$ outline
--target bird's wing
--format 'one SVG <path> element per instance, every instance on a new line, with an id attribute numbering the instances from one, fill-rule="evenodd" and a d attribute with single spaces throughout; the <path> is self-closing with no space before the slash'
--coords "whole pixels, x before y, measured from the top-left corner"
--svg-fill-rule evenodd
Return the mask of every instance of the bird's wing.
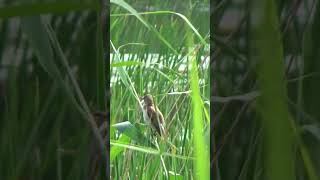
<path id="1" fill-rule="evenodd" d="M 160 124 L 159 125 L 159 129 L 161 132 L 161 136 L 164 136 L 166 139 L 167 135 L 165 128 L 165 121 L 163 115 L 159 109 L 157 107 L 158 116 Z"/>
<path id="2" fill-rule="evenodd" d="M 153 116 L 155 116 L 156 112 L 154 108 L 155 107 L 149 106 L 147 108 L 147 113 L 150 119 L 152 119 Z"/>
<path id="3" fill-rule="evenodd" d="M 155 107 L 149 106 L 147 111 L 148 115 L 150 118 L 150 122 L 153 127 L 159 134 L 160 136 L 161 134 L 159 124 L 157 119 L 153 119 L 157 117 L 157 113 L 155 109 L 153 108 Z"/>
<path id="4" fill-rule="evenodd" d="M 160 122 L 163 126 L 165 124 L 163 115 L 159 109 L 157 107 L 158 117 Z"/>
<path id="5" fill-rule="evenodd" d="M 165 123 L 164 118 L 161 112 L 161 110 L 160 112 L 158 108 L 159 122 L 160 120 L 160 127 L 159 127 L 161 132 L 161 136 L 164 136 L 162 137 L 167 138 L 167 134 L 165 128 Z"/>

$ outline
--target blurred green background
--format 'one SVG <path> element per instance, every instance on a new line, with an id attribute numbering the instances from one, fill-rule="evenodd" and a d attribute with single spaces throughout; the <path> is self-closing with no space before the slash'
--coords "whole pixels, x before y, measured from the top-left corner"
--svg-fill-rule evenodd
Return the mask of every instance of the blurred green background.
<path id="1" fill-rule="evenodd" d="M 0 129 L 0 160 L 0 179 L 106 179 L 106 173 L 106 129 L 98 130 L 98 126 L 102 127 L 103 119 L 94 119 L 91 112 L 100 111 L 105 111 L 106 105 L 105 96 L 106 90 L 105 73 L 106 69 L 103 57 L 103 40 L 102 26 L 106 26 L 108 10 L 106 5 L 102 5 L 97 1 L 8 1 L 2 0 L 0 10 Z"/>
<path id="2" fill-rule="evenodd" d="M 300 180 L 309 179 L 315 180 L 320 178 L 319 139 L 319 79 L 319 48 L 318 41 L 320 9 L 319 3 L 311 0 L 303 1 L 249 1 L 245 0 L 235 1 L 223 1 L 213 0 L 211 6 L 212 53 L 213 65 L 213 97 L 214 115 L 213 119 L 214 143 L 215 152 L 213 162 L 215 170 L 215 178 L 224 180 L 235 179 L 296 179 Z"/>

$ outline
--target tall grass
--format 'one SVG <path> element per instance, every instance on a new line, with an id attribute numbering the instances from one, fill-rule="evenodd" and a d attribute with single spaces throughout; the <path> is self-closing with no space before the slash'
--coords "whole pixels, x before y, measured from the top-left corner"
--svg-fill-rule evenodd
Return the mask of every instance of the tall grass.
<path id="1" fill-rule="evenodd" d="M 316 153 L 319 149 L 319 119 L 315 110 L 319 101 L 315 93 L 318 87 L 317 49 L 317 36 L 319 8 L 319 3 L 314 1 L 298 1 L 294 2 L 286 1 L 244 1 L 238 4 L 230 1 L 213 1 L 213 30 L 214 51 L 212 57 L 214 61 L 214 96 L 213 100 L 215 109 L 214 113 L 215 151 L 213 162 L 215 166 L 215 179 L 319 179 L 319 161 Z"/>
<path id="2" fill-rule="evenodd" d="M 93 111 L 105 110 L 105 71 L 102 46 L 101 13 L 102 7 L 98 1 L 72 1 L 68 2 L 56 1 L 40 2 L 34 1 L 30 2 L 26 1 L 22 3 L 7 3 L 0 8 L 0 35 L 1 39 L 0 52 L 1 93 L 0 98 L 1 109 L 0 118 L 1 127 L 0 154 L 1 160 L 0 169 L 0 179 L 106 179 L 106 163 L 105 159 L 107 152 L 105 135 L 99 127 L 104 121 L 93 118 Z M 98 38 L 92 38 L 94 34 Z"/>
<path id="3" fill-rule="evenodd" d="M 276 7 L 273 1 L 265 2 L 264 7 L 253 3 L 254 15 L 259 17 L 262 19 L 254 19 L 252 25 L 252 50 L 252 57 L 257 59 L 257 73 L 259 85 L 261 93 L 259 100 L 257 109 L 261 115 L 263 136 L 263 163 L 264 171 L 263 175 L 264 179 L 295 179 L 294 170 L 294 157 L 293 134 L 289 118 L 288 107 L 286 100 L 286 92 L 284 76 L 284 68 L 282 44 L 280 40 L 280 29 L 275 27 L 279 27 L 279 23 L 277 18 Z"/>
<path id="4" fill-rule="evenodd" d="M 208 149 L 209 145 L 208 129 L 209 125 L 209 118 L 203 114 L 208 111 L 209 91 L 209 59 L 202 56 L 208 57 L 208 45 L 206 36 L 209 32 L 209 25 L 208 12 L 200 13 L 191 18 L 190 14 L 195 13 L 199 6 L 194 2 L 190 1 L 193 7 L 183 8 L 180 13 L 175 9 L 167 9 L 175 4 L 181 9 L 181 5 L 177 2 L 167 1 L 157 1 L 139 6 L 139 1 L 115 1 L 111 7 L 111 42 L 112 47 L 111 66 L 112 75 L 111 82 L 111 145 L 111 178 L 118 179 L 188 179 L 209 178 L 209 163 L 208 152 L 200 149 Z M 155 142 L 149 127 L 144 124 L 138 97 L 150 92 L 153 96 L 155 101 L 165 118 L 168 139 L 164 141 L 159 138 Z M 206 17 L 208 21 L 201 21 L 201 28 L 193 28 L 200 27 L 199 16 Z M 144 10 L 140 7 L 153 7 L 157 10 Z M 204 152 L 200 155 L 196 152 Z M 204 160 L 203 164 L 198 163 Z M 200 167 L 204 167 L 204 172 Z M 199 76 L 197 82 L 196 76 Z"/>

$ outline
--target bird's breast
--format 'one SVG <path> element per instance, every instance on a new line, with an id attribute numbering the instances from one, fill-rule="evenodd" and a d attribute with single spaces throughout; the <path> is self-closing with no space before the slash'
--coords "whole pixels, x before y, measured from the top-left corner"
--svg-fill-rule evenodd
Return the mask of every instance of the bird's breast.
<path id="1" fill-rule="evenodd" d="M 150 124 L 150 119 L 148 115 L 147 108 L 148 107 L 144 105 L 143 108 L 143 118 L 145 122 L 145 123 Z"/>

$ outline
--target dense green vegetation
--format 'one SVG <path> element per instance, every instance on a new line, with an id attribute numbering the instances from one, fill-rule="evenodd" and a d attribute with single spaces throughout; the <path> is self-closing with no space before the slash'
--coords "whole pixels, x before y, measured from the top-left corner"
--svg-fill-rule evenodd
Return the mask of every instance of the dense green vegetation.
<path id="1" fill-rule="evenodd" d="M 106 165 L 111 165 L 111 177 L 120 179 L 130 177 L 141 178 L 173 176 L 177 178 L 208 178 L 209 170 L 208 152 L 209 142 L 209 71 L 208 67 L 209 45 L 209 30 L 208 1 L 200 2 L 188 2 L 158 1 L 148 7 L 146 1 L 139 6 L 124 6 L 124 1 L 111 0 L 113 9 L 110 27 L 106 26 L 109 6 L 96 1 L 58 1 L 3 2 L 0 8 L 0 124 L 1 132 L 0 147 L 0 179 L 106 179 L 107 170 Z M 142 124 L 137 124 L 142 120 L 133 89 L 141 96 L 146 90 L 153 94 L 159 106 L 166 118 L 169 137 L 168 143 L 160 142 L 158 148 L 151 144 L 151 135 Z M 142 141 L 131 135 L 126 136 L 128 124 L 118 124 L 127 121 L 140 128 L 137 132 L 143 134 Z M 108 123 L 111 123 L 111 148 L 110 164 L 106 158 L 108 154 Z M 111 68 L 104 61 L 108 55 L 108 49 L 113 54 Z M 108 85 L 111 77 L 112 92 L 105 91 Z M 130 54 L 129 61 L 124 61 L 124 54 Z M 138 15 L 138 13 L 147 10 L 150 14 Z M 111 110 L 111 122 L 106 121 L 108 116 Z M 108 41 L 109 27 L 112 37 Z M 148 60 L 148 55 L 153 56 L 152 61 Z M 107 106 L 111 99 L 111 107 Z M 144 10 L 145 6 L 151 9 Z M 133 5 L 138 3 L 131 1 Z"/>
<path id="2" fill-rule="evenodd" d="M 291 179 L 303 180 L 308 179 L 315 180 L 320 178 L 319 146 L 319 93 L 319 53 L 318 36 L 320 24 L 320 4 L 316 1 L 272 1 L 213 1 L 212 17 L 213 49 L 213 87 L 214 96 L 212 104 L 215 108 L 213 121 L 214 141 L 215 152 L 213 161 L 215 172 L 215 178 L 224 180 L 235 179 L 270 179 L 274 180 Z"/>
<path id="3" fill-rule="evenodd" d="M 210 92 L 209 53 L 209 1 L 172 1 L 168 0 L 150 1 L 139 1 L 131 0 L 126 3 L 122 1 L 111 1 L 110 42 L 112 76 L 111 81 L 111 132 L 110 136 L 111 146 L 110 158 L 111 172 L 111 177 L 115 179 L 168 179 L 209 179 L 209 134 L 210 130 L 209 103 Z M 146 92 L 153 95 L 155 101 L 165 118 L 168 139 L 163 141 L 159 138 L 155 141 L 148 126 L 144 125 L 142 113 L 138 101 Z"/>
<path id="4" fill-rule="evenodd" d="M 105 111 L 106 102 L 105 95 L 106 88 L 105 74 L 106 68 L 103 56 L 103 44 L 107 44 L 103 39 L 103 30 L 101 22 L 105 22 L 108 8 L 103 6 L 97 1 L 35 1 L 13 2 L 1 1 L 0 18 L 0 134 L 0 179 L 106 179 L 106 163 L 105 159 L 107 152 L 105 130 L 98 131 L 103 122 L 94 119 L 92 111 Z"/>

